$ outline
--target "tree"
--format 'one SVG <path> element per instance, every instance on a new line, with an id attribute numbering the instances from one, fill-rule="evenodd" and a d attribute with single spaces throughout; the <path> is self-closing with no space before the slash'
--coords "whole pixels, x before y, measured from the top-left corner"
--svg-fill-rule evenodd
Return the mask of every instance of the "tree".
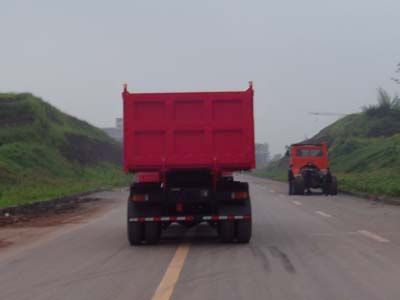
<path id="1" fill-rule="evenodd" d="M 396 111 L 400 110 L 400 98 L 398 95 L 390 96 L 387 91 L 386 92 L 383 88 L 379 88 L 378 91 L 377 104 L 363 107 L 363 111 L 367 114 L 372 116 L 373 115 L 383 115 L 388 113 L 391 111 Z"/>
<path id="2" fill-rule="evenodd" d="M 277 153 L 279 154 L 275 154 L 272 159 L 271 161 L 279 161 L 283 156 L 284 155 Z"/>
<path id="3" fill-rule="evenodd" d="M 257 167 L 262 167 L 266 165 L 270 160 L 270 155 L 269 144 L 267 143 L 256 143 L 256 161 Z"/>
<path id="4" fill-rule="evenodd" d="M 400 84 L 400 78 L 398 76 L 400 75 L 396 75 L 396 76 L 391 78 L 391 81 L 392 79 L 395 83 Z M 400 74 L 400 63 L 398 63 L 396 67 L 396 71 L 394 71 L 398 74 Z"/>

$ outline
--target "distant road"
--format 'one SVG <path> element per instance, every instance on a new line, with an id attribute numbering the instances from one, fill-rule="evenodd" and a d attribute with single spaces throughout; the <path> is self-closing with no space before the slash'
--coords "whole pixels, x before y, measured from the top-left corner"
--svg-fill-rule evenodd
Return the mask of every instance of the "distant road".
<path id="1" fill-rule="evenodd" d="M 376 204 L 361 199 L 340 195 L 336 197 L 314 196 L 286 196 L 286 184 L 240 175 L 239 179 L 250 181 L 253 201 L 254 226 L 252 242 L 247 245 L 219 243 L 213 230 L 206 226 L 200 226 L 185 232 L 179 225 L 170 228 L 161 244 L 153 246 L 130 247 L 126 239 L 125 216 L 125 206 L 126 192 L 111 192 L 96 194 L 96 197 L 121 199 L 121 203 L 102 214 L 94 216 L 91 221 L 55 231 L 51 236 L 30 247 L 14 253 L 0 254 L 0 299 L 54 300 L 59 299 L 133 300 L 244 299 L 284 299 L 327 300 L 350 299 L 355 300 L 400 299 L 400 207 Z"/>

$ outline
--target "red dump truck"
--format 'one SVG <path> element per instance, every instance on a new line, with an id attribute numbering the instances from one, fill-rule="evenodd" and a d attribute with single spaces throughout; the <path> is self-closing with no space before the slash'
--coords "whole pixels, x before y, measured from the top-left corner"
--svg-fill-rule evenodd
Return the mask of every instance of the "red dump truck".
<path id="1" fill-rule="evenodd" d="M 247 243 L 251 239 L 252 221 L 249 188 L 247 183 L 234 180 L 231 172 L 242 170 L 249 170 L 255 167 L 255 154 L 253 104 L 253 89 L 251 84 L 246 91 L 208 92 L 150 93 L 131 93 L 124 86 L 123 99 L 124 150 L 124 168 L 126 172 L 135 173 L 135 179 L 130 188 L 127 218 L 128 238 L 131 245 L 152 244 L 159 242 L 162 231 L 175 222 L 189 227 L 205 222 L 217 229 L 221 241 Z"/>

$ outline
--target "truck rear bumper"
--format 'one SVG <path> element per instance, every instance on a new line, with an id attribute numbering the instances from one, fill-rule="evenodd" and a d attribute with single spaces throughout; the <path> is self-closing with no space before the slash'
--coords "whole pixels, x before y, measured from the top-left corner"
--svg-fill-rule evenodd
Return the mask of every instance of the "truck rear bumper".
<path id="1" fill-rule="evenodd" d="M 189 215 L 187 216 L 171 216 L 149 217 L 139 217 L 129 218 L 129 222 L 195 222 L 205 222 L 212 221 L 216 222 L 224 220 L 250 220 L 252 215 L 217 215 L 197 216 Z"/>

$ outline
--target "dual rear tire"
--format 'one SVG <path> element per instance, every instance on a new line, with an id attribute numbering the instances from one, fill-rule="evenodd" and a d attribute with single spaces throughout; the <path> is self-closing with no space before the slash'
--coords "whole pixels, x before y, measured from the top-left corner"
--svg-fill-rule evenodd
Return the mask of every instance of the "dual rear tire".
<path id="1" fill-rule="evenodd" d="M 249 243 L 252 233 L 252 221 L 250 220 L 240 220 L 236 222 L 236 236 L 237 242 L 242 243 Z"/>
<path id="2" fill-rule="evenodd" d="M 230 243 L 235 241 L 239 243 L 249 243 L 252 235 L 252 219 L 250 218 L 248 219 L 241 219 L 233 220 L 235 219 L 220 220 L 218 226 L 218 232 L 221 242 L 226 243 Z M 228 204 L 222 205 L 219 209 L 219 215 L 247 216 L 252 216 L 251 207 L 251 203 L 249 198 L 241 203 Z"/>
<path id="3" fill-rule="evenodd" d="M 232 242 L 235 236 L 235 225 L 234 221 L 230 220 L 223 220 L 225 221 L 220 221 L 218 231 L 219 229 L 219 237 L 222 242 L 227 243 Z"/>
<path id="4" fill-rule="evenodd" d="M 127 233 L 129 242 L 131 246 L 140 245 L 143 243 L 150 244 L 155 244 L 159 242 L 161 235 L 161 224 L 158 222 L 133 222 L 129 219 L 137 217 L 137 214 L 134 203 L 128 200 L 128 208 L 127 229 Z"/>
<path id="5" fill-rule="evenodd" d="M 128 233 L 128 238 L 130 245 L 139 245 L 142 243 L 144 235 L 144 224 L 140 222 L 130 222 L 128 218 L 128 225 L 127 223 Z"/>
<path id="6" fill-rule="evenodd" d="M 219 237 L 222 242 L 226 243 L 230 243 L 236 240 L 237 242 L 242 243 L 247 243 L 250 241 L 252 232 L 252 225 L 251 220 L 223 220 L 225 221 L 220 221 L 219 226 Z"/>
<path id="7" fill-rule="evenodd" d="M 161 235 L 161 226 L 159 222 L 146 222 L 144 225 L 144 240 L 146 243 L 147 244 L 155 244 L 159 242 Z"/>
<path id="8" fill-rule="evenodd" d="M 128 222 L 128 238 L 130 245 L 134 246 L 135 245 L 140 245 L 144 242 L 147 244 L 155 244 L 159 242 L 161 234 L 161 227 L 159 223 L 155 222 Z"/>

